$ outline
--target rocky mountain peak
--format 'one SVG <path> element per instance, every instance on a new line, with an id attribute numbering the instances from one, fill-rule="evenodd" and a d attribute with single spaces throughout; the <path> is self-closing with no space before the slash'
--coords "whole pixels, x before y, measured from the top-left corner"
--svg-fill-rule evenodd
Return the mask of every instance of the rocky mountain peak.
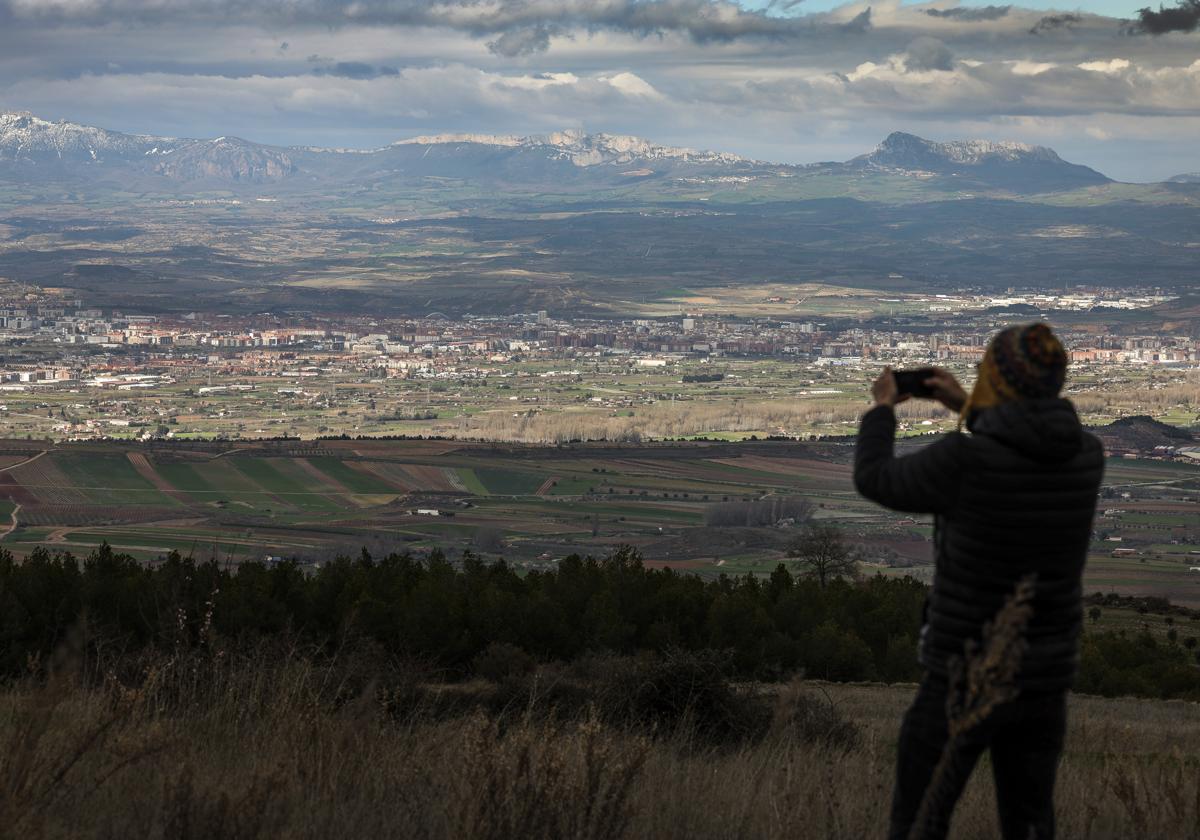
<path id="1" fill-rule="evenodd" d="M 887 137 L 874 151 L 865 157 L 869 160 L 883 164 L 901 166 L 906 164 L 923 165 L 931 163 L 977 165 L 991 160 L 1014 162 L 1024 161 L 1061 162 L 1061 158 L 1050 148 L 1009 141 L 999 142 L 978 139 L 946 142 L 935 142 L 914 135 L 895 131 Z"/>
<path id="2" fill-rule="evenodd" d="M 853 159 L 847 163 L 850 169 L 920 177 L 947 176 L 1016 191 L 1053 191 L 1108 183 L 1109 179 L 1092 169 L 1065 161 L 1052 149 L 1015 142 L 998 142 L 986 140 L 935 142 L 908 133 L 896 132 L 891 134 L 871 152 Z"/>
<path id="3" fill-rule="evenodd" d="M 745 162 L 744 158 L 733 154 L 703 151 L 660 145 L 636 136 L 602 133 L 590 134 L 578 129 L 565 129 L 544 135 L 526 136 L 475 134 L 449 134 L 420 136 L 399 141 L 392 145 L 442 145 L 471 144 L 547 151 L 559 158 L 568 159 L 576 165 L 583 167 L 609 163 L 624 164 L 640 160 L 654 160 L 675 159 L 693 162 L 730 164 Z"/>

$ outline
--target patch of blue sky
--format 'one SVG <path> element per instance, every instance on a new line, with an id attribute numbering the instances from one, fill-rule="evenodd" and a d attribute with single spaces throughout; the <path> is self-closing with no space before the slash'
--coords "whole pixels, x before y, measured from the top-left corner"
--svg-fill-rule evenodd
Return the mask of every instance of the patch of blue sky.
<path id="1" fill-rule="evenodd" d="M 1076 12 L 1081 11 L 1121 18 L 1133 18 L 1138 10 L 1148 5 L 1157 6 L 1144 0 L 1090 0 L 1072 3 L 1071 0 L 1022 0 L 1010 4 L 1019 7 L 1040 10 L 1066 12 Z M 790 7 L 792 14 L 799 14 L 829 11 L 848 4 L 843 0 L 805 0 Z M 774 4 L 777 8 L 786 4 L 778 2 L 772 4 L 771 0 L 741 0 L 741 6 L 752 9 L 765 9 Z M 959 5 L 966 7 L 980 7 L 990 5 L 1007 5 L 1006 0 L 962 0 Z M 917 5 L 917 2 L 905 2 L 904 5 Z"/>

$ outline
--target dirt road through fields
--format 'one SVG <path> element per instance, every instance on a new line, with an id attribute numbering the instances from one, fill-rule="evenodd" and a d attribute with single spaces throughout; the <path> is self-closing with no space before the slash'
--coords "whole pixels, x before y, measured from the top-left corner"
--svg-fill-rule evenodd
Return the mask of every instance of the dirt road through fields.
<path id="1" fill-rule="evenodd" d="M 48 454 L 49 450 L 42 450 L 35 455 L 27 459 L 15 464 L 0 468 L 0 472 L 6 472 L 31 463 Z"/>
<path id="2" fill-rule="evenodd" d="M 10 514 L 11 518 L 11 523 L 0 532 L 0 540 L 6 537 L 14 531 L 18 524 L 18 514 L 21 508 L 21 503 L 14 503 L 14 507 Z"/>

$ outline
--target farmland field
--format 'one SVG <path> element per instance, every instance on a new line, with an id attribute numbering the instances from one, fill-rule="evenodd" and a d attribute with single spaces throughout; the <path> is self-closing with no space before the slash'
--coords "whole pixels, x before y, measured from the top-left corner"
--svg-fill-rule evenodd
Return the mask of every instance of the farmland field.
<path id="1" fill-rule="evenodd" d="M 810 501 L 817 518 L 835 520 L 862 553 L 864 573 L 932 577 L 930 520 L 886 511 L 858 497 L 851 483 L 851 444 L 847 441 L 670 442 L 635 445 L 604 443 L 549 446 L 418 440 L 338 441 L 309 442 L 159 445 L 148 447 L 119 443 L 60 444 L 13 459 L 0 478 L 0 529 L 7 528 L 18 503 L 17 524 L 1 543 L 19 555 L 40 544 L 82 554 L 103 540 L 149 560 L 171 550 L 237 561 L 281 554 L 316 563 L 336 552 L 446 549 L 454 555 L 467 548 L 533 568 L 572 552 L 603 554 L 622 543 L 636 546 L 651 563 L 685 568 L 701 574 L 768 574 L 785 555 L 796 527 L 718 527 L 705 524 L 713 505 L 799 497 Z M 1200 466 L 1152 460 L 1110 459 L 1085 579 L 1087 592 L 1164 596 L 1182 605 L 1200 604 L 1200 514 Z"/>
<path id="2" fill-rule="evenodd" d="M 53 463 L 62 470 L 70 482 L 67 487 L 83 491 L 92 502 L 107 504 L 151 505 L 174 506 L 174 501 L 136 471 L 123 451 L 109 452 L 89 452 L 73 458 L 53 458 Z"/>
<path id="3" fill-rule="evenodd" d="M 329 485 L 318 481 L 309 473 L 290 460 L 278 458 L 257 458 L 237 456 L 230 459 L 238 471 L 264 491 L 301 510 L 325 512 L 339 509 L 343 506 L 328 494 Z"/>

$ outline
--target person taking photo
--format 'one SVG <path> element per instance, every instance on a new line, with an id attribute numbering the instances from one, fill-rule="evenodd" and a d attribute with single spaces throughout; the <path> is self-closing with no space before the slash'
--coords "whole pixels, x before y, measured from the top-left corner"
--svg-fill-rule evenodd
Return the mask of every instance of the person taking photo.
<path id="1" fill-rule="evenodd" d="M 924 672 L 917 694 L 901 725 L 889 838 L 944 838 L 954 805 L 982 751 L 990 750 L 1002 835 L 1006 838 L 1047 840 L 1054 835 L 1053 788 L 1066 725 L 1066 695 L 1076 671 L 1082 616 L 1082 576 L 1104 464 L 1103 446 L 1083 428 L 1071 402 L 1061 397 L 1068 356 L 1048 325 L 1037 323 L 1004 329 L 990 341 L 969 395 L 949 371 L 934 367 L 922 384 L 930 397 L 961 416 L 958 430 L 905 457 L 895 456 L 896 405 L 910 397 L 899 391 L 894 373 L 886 367 L 871 387 L 875 405 L 861 417 L 853 479 L 860 494 L 892 510 L 934 515 L 935 576 L 926 606 L 918 653 Z M 947 702 L 951 662 L 962 658 L 969 639 L 978 644 L 985 623 L 993 618 L 1020 580 L 1036 575 L 1031 617 L 1025 631 L 1025 652 L 1015 679 L 1016 697 L 995 707 L 985 719 L 948 744 L 955 772 L 943 780 L 938 807 L 924 812 L 922 825 L 912 828 L 948 739 Z"/>

